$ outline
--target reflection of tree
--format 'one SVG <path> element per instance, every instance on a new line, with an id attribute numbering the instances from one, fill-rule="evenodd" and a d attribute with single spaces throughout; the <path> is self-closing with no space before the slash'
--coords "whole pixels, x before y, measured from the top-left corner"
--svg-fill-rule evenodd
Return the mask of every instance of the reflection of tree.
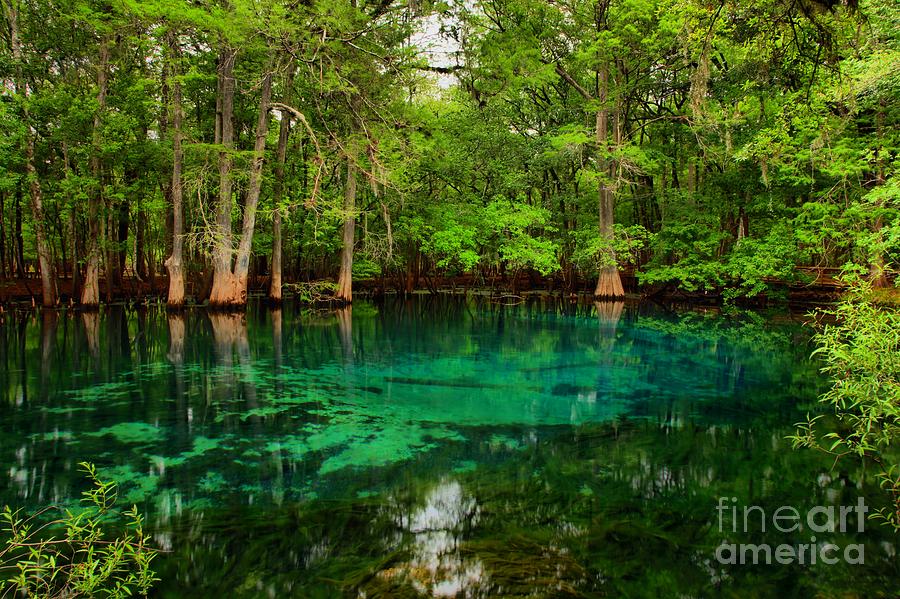
<path id="1" fill-rule="evenodd" d="M 270 311 L 272 326 L 272 334 L 274 375 L 275 397 L 280 398 L 285 389 L 284 380 L 281 374 L 283 359 L 283 316 L 281 304 L 277 303 Z M 273 477 L 270 482 L 273 500 L 278 506 L 284 501 L 284 465 L 281 451 L 273 451 L 271 455 L 271 470 Z"/>
<path id="2" fill-rule="evenodd" d="M 274 359 L 276 370 L 280 369 L 282 363 L 283 341 L 282 308 L 278 307 L 271 310 L 272 328 L 272 335 Z"/>
<path id="3" fill-rule="evenodd" d="M 28 316 L 23 313 L 20 318 L 18 324 L 18 332 L 17 336 L 18 346 L 18 361 L 19 379 L 21 390 L 21 399 L 23 403 L 27 403 L 28 399 L 28 394 L 27 375 L 26 368 L 28 363 L 26 360 L 26 334 L 28 322 Z"/>
<path id="4" fill-rule="evenodd" d="M 238 354 L 239 362 L 249 361 L 249 344 L 245 316 L 241 313 L 209 312 L 208 315 L 212 328 L 214 344 L 217 358 L 220 365 L 225 366 L 233 365 L 235 350 Z"/>
<path id="5" fill-rule="evenodd" d="M 125 365 L 129 370 L 133 368 L 133 363 L 131 347 L 131 339 L 129 333 L 126 309 L 121 306 L 110 306 L 105 313 L 108 358 L 111 372 Z"/>
<path id="6" fill-rule="evenodd" d="M 167 359 L 174 365 L 179 366 L 183 365 L 184 354 L 185 320 L 181 314 L 170 313 L 167 318 L 169 334 L 169 347 L 167 355 Z"/>
<path id="7" fill-rule="evenodd" d="M 374 367 L 400 356 L 422 354 L 410 374 L 433 386 L 394 392 L 395 416 L 385 415 L 385 404 L 363 394 L 343 424 L 323 414 L 320 430 L 337 439 L 323 451 L 261 451 L 259 469 L 222 459 L 210 466 L 232 482 L 258 480 L 276 504 L 289 497 L 284 509 L 254 506 L 243 511 L 185 509 L 183 518 L 195 518 L 175 540 L 174 554 L 163 563 L 162 579 L 203 586 L 188 593 L 197 596 L 224 595 L 261 577 L 274 595 L 287 596 L 301 587 L 309 596 L 336 596 L 361 590 L 372 596 L 413 596 L 421 586 L 430 594 L 470 588 L 505 596 L 527 596 L 539 587 L 554 595 L 643 596 L 642 584 L 661 597 L 674 587 L 699 597 L 708 592 L 710 576 L 700 560 L 711 555 L 716 543 L 709 535 L 715 497 L 763 493 L 770 503 L 809 501 L 811 461 L 781 440 L 789 431 L 778 428 L 793 421 L 785 388 L 775 385 L 755 357 L 738 344 L 741 332 L 697 318 L 640 317 L 647 326 L 635 326 L 620 304 L 532 305 L 531 309 L 445 305 L 436 297 L 425 309 L 416 302 L 366 315 L 366 304 L 357 303 L 354 323 L 349 310 L 301 318 L 304 326 L 295 333 L 280 313 L 271 313 L 271 332 L 253 322 L 254 354 L 272 342 L 276 366 L 282 359 L 282 332 L 286 363 L 310 376 L 274 380 L 292 394 L 299 384 L 321 385 L 321 401 L 352 396 L 344 390 L 360 383 L 347 366 L 343 385 L 333 365 L 344 356 Z M 406 459 L 405 452 L 388 466 L 315 475 L 322 460 L 352 449 L 367 448 L 379 457 L 405 441 L 410 420 L 459 423 L 463 402 L 438 401 L 432 412 L 424 400 L 442 387 L 453 400 L 471 389 L 478 405 L 492 392 L 497 406 L 514 405 L 505 413 L 476 405 L 471 412 L 480 424 L 465 431 L 469 443 L 435 443 L 426 458 Z M 540 427 L 540 440 L 513 450 L 486 439 L 496 431 L 521 430 L 522 399 L 554 389 L 561 393 L 536 405 L 584 405 L 585 420 L 607 413 L 589 404 L 592 391 L 597 405 L 603 404 L 594 381 L 601 369 L 602 392 L 642 402 L 639 421 L 573 429 Z M 740 394 L 757 397 L 758 412 L 734 411 L 736 393 L 717 394 L 703 385 L 725 366 L 721 358 L 732 354 L 749 361 L 762 379 Z M 227 317 L 211 319 L 216 363 L 249 363 L 250 350 L 243 320 Z M 301 437 L 294 421 L 274 418 L 266 435 L 246 435 L 239 450 L 262 450 L 272 438 Z M 788 344 L 767 356 L 775 372 L 808 380 L 815 371 L 792 359 Z M 229 369 L 204 378 L 245 377 L 219 393 L 228 401 L 251 383 L 248 375 Z M 750 569 L 734 573 L 739 583 L 724 581 L 729 590 L 749 587 L 755 582 Z M 486 465 L 483 470 L 445 474 L 460 459 Z M 681 427 L 660 427 L 664 411 L 684 415 Z M 202 354 L 192 335 L 187 347 L 190 359 Z M 372 416 L 388 419 L 382 427 L 372 434 Z M 433 366 L 438 353 L 456 361 Z M 807 577 L 803 588 L 828 587 Z M 815 487 L 818 502 L 831 489 Z M 311 488 L 326 500 L 306 499 Z M 503 336 L 494 334 L 503 318 Z M 506 416 L 509 426 L 496 426 Z"/>
<path id="8" fill-rule="evenodd" d="M 184 360 L 185 318 L 181 313 L 170 312 L 167 316 L 167 320 L 169 335 L 169 342 L 167 358 L 173 366 L 172 371 L 172 391 L 175 401 L 175 430 L 179 443 L 184 443 L 189 436 L 189 429 L 188 404 L 185 389 L 183 364 Z"/>
<path id="9" fill-rule="evenodd" d="M 616 328 L 624 310 L 625 304 L 623 301 L 594 301 L 600 328 L 601 335 L 611 336 L 615 335 Z"/>
<path id="10" fill-rule="evenodd" d="M 235 384 L 234 357 L 237 354 L 238 364 L 244 374 L 241 378 L 241 385 L 248 409 L 256 409 L 258 405 L 256 388 L 249 374 L 252 366 L 252 362 L 249 344 L 246 320 L 244 313 L 216 312 L 208 312 L 209 319 L 212 326 L 213 338 L 216 357 L 219 364 L 223 369 L 221 381 L 222 393 L 226 395 L 226 399 L 236 399 L 235 395 L 238 388 Z M 259 417 L 254 415 L 250 418 L 256 427 L 259 423 Z"/>
<path id="11" fill-rule="evenodd" d="M 42 313 L 41 326 L 41 383 L 42 391 L 41 395 L 44 396 L 50 384 L 50 375 L 56 343 L 58 320 L 58 315 L 56 311 L 51 309 L 44 309 Z"/>
<path id="12" fill-rule="evenodd" d="M 373 596 L 378 596 L 377 587 L 385 585 L 408 584 L 426 596 L 481 596 L 489 590 L 489 577 L 481 560 L 476 556 L 465 555 L 461 548 L 465 534 L 477 526 L 480 518 L 480 509 L 475 499 L 466 493 L 459 482 L 445 479 L 432 488 L 421 507 L 413 507 L 403 502 L 397 502 L 394 517 L 397 527 L 412 538 L 405 550 L 411 555 L 407 562 L 395 565 L 378 573 Z"/>
<path id="13" fill-rule="evenodd" d="M 8 349 L 11 347 L 8 332 L 9 328 L 6 316 L 0 315 L 0 391 L 3 395 L 3 403 L 10 401 L 12 396 L 13 387 L 12 383 L 13 377 L 12 373 L 16 371 L 15 367 L 10 365 L 10 358 Z"/>
<path id="14" fill-rule="evenodd" d="M 96 362 L 99 358 L 99 352 L 100 348 L 99 343 L 100 321 L 98 312 L 93 311 L 85 311 L 81 313 L 84 333 L 87 346 L 92 359 Z"/>
<path id="15" fill-rule="evenodd" d="M 352 324 L 352 306 L 348 306 L 335 310 L 335 314 L 337 321 L 339 330 L 340 342 L 345 360 L 349 363 L 353 361 L 353 347 Z"/>
<path id="16" fill-rule="evenodd" d="M 142 306 L 137 308 L 137 334 L 134 341 L 136 353 L 136 362 L 138 366 L 137 372 L 140 367 L 148 361 L 150 355 L 149 353 L 150 341 L 148 338 L 147 308 Z"/>

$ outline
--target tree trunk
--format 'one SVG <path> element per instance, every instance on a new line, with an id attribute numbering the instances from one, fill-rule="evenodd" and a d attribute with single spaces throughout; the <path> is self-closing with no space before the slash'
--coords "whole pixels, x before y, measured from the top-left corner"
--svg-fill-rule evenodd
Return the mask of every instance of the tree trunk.
<path id="1" fill-rule="evenodd" d="M 15 91 L 22 101 L 23 118 L 25 122 L 25 160 L 26 176 L 29 183 L 32 213 L 42 287 L 42 304 L 46 307 L 54 307 L 57 302 L 56 283 L 50 248 L 45 237 L 42 192 L 34 160 L 35 138 L 36 133 L 31 126 L 27 103 L 27 87 L 22 72 L 23 57 L 18 35 L 17 9 L 14 1 L 6 5 L 10 32 L 10 39 L 16 74 Z"/>
<path id="2" fill-rule="evenodd" d="M 240 291 L 232 271 L 232 233 L 231 226 L 232 194 L 230 172 L 232 164 L 231 152 L 233 148 L 233 106 L 234 88 L 233 69 L 236 51 L 224 46 L 220 53 L 217 68 L 218 74 L 217 129 L 219 145 L 223 146 L 219 153 L 219 190 L 215 230 L 216 239 L 212 257 L 214 274 L 210 301 L 211 305 L 223 306 L 233 304 L 235 298 L 240 298 Z"/>
<path id="3" fill-rule="evenodd" d="M 139 280 L 144 281 L 148 280 L 148 274 L 146 260 L 146 213 L 144 205 L 143 198 L 141 198 L 138 205 L 136 230 L 135 235 L 135 255 L 134 257 L 136 274 Z"/>
<path id="4" fill-rule="evenodd" d="M 256 213 L 261 190 L 266 138 L 268 131 L 268 112 L 271 101 L 272 66 L 271 62 L 267 65 L 262 84 L 260 103 L 248 193 L 245 202 L 241 236 L 233 271 L 231 267 L 230 250 L 230 181 L 228 185 L 228 247 L 220 246 L 214 256 L 215 267 L 213 287 L 210 298 L 210 305 L 219 308 L 233 308 L 245 306 L 246 302 L 250 255 L 255 224 Z M 231 118 L 233 99 L 233 80 L 229 86 L 230 70 L 227 77 L 223 82 L 222 115 L 222 143 L 228 147 L 233 137 Z M 228 177 L 228 170 L 223 171 L 220 165 L 220 186 Z M 225 218 L 224 212 L 220 212 L 220 232 L 224 230 Z M 233 52 L 230 59 L 233 65 Z"/>
<path id="5" fill-rule="evenodd" d="M 875 208 L 877 212 L 872 231 L 875 238 L 876 248 L 874 255 L 870 258 L 869 273 L 869 280 L 873 288 L 885 288 L 889 286 L 889 281 L 887 276 L 883 246 L 883 216 L 881 212 L 885 206 L 883 200 L 879 200 L 876 204 Z M 875 186 L 883 186 L 886 180 L 885 167 L 884 126 L 886 104 L 882 98 L 876 117 L 876 132 L 879 145 L 877 152 L 876 177 Z"/>
<path id="6" fill-rule="evenodd" d="M 91 161 L 91 168 L 94 188 L 89 199 L 88 212 L 88 225 L 89 229 L 86 266 L 81 298 L 82 306 L 91 309 L 96 309 L 99 305 L 100 225 L 100 207 L 102 202 L 101 159 L 101 132 L 102 118 L 106 103 L 107 85 L 107 75 L 109 55 L 108 40 L 104 38 L 101 42 L 99 54 L 100 62 L 97 76 L 98 90 L 97 101 L 98 105 L 94 116 L 93 129 L 93 147 Z"/>
<path id="7" fill-rule="evenodd" d="M 127 265 L 128 235 L 130 220 L 130 212 L 128 203 L 125 200 L 118 202 L 117 213 L 117 232 L 116 230 L 117 251 L 115 269 L 115 285 L 121 289 L 123 284 Z M 134 179 L 135 181 L 141 176 L 136 174 Z"/>
<path id="8" fill-rule="evenodd" d="M 177 64 L 180 53 L 177 43 L 177 39 L 173 34 L 170 38 L 170 47 L 172 52 L 173 94 L 173 163 L 171 189 L 173 215 L 172 238 L 172 253 L 165 263 L 169 276 L 169 286 L 167 300 L 168 308 L 181 308 L 184 303 L 183 239 L 184 227 L 183 204 L 182 165 L 183 160 L 182 137 L 182 97 L 181 84 L 178 78 L 179 70 Z"/>
<path id="9" fill-rule="evenodd" d="M 113 215 L 112 204 L 104 202 L 104 211 L 106 215 L 105 225 L 101 232 L 101 237 L 104 241 L 102 254 L 104 269 L 106 288 L 105 298 L 107 303 L 111 303 L 113 299 L 113 284 L 117 270 L 115 263 L 118 254 L 114 252 L 110 242 L 114 239 Z"/>
<path id="10" fill-rule="evenodd" d="M 17 182 L 15 198 L 15 258 L 16 274 L 19 279 L 25 278 L 24 245 L 24 240 L 22 226 L 22 213 L 21 202 L 22 196 L 21 185 L 21 181 Z"/>
<path id="11" fill-rule="evenodd" d="M 5 202 L 6 196 L 4 192 L 0 190 L 0 280 L 5 280 L 7 276 L 7 248 L 6 237 L 5 214 Z"/>
<path id="12" fill-rule="evenodd" d="M 271 102 L 272 76 L 273 62 L 267 64 L 262 84 L 254 148 L 254 155 L 251 169 L 248 194 L 244 206 L 243 223 L 234 272 L 236 278 L 241 286 L 241 305 L 245 304 L 252 243 L 255 227 L 255 220 L 261 191 L 266 142 L 268 131 L 268 115 Z"/>
<path id="13" fill-rule="evenodd" d="M 615 251 L 612 246 L 614 239 L 614 194 L 612 178 L 616 175 L 615 168 L 605 155 L 608 150 L 608 109 L 606 105 L 608 93 L 608 69 L 605 65 L 599 73 L 599 100 L 601 107 L 596 114 L 596 145 L 601 157 L 599 170 L 604 176 L 599 185 L 599 231 L 601 237 L 607 245 L 602 252 L 597 285 L 593 295 L 598 298 L 620 298 L 625 296 L 616 261 Z"/>
<path id="14" fill-rule="evenodd" d="M 269 290 L 269 298 L 271 302 L 278 303 L 282 302 L 282 221 L 280 209 L 276 206 L 273 216 L 273 230 L 272 253 L 271 272 Z"/>
<path id="15" fill-rule="evenodd" d="M 42 288 L 42 302 L 44 307 L 54 307 L 57 303 L 57 295 L 56 280 L 49 246 L 44 234 L 44 218 L 41 187 L 34 164 L 34 140 L 30 132 L 26 141 L 26 168 L 29 178 L 32 202 L 32 211 L 34 222 L 34 226 Z"/>
<path id="16" fill-rule="evenodd" d="M 68 224 L 63 222 L 63 218 L 61 212 L 57 211 L 54 219 L 55 229 L 55 236 L 59 241 L 59 251 L 57 254 L 51 240 L 52 253 L 56 256 L 54 263 L 54 269 L 56 274 L 57 280 L 61 278 L 67 278 L 69 275 L 68 268 L 69 264 L 66 241 L 67 235 L 64 227 Z"/>
<path id="17" fill-rule="evenodd" d="M 738 216 L 737 241 L 739 244 L 744 238 L 748 237 L 749 233 L 749 218 L 743 207 L 740 206 Z"/>
<path id="18" fill-rule="evenodd" d="M 343 207 L 345 214 L 345 219 L 343 227 L 343 240 L 340 269 L 337 286 L 336 299 L 348 304 L 352 302 L 352 272 L 355 232 L 356 223 L 354 213 L 356 196 L 357 180 L 356 165 L 348 159 L 347 174 Z"/>
<path id="19" fill-rule="evenodd" d="M 77 210 L 74 200 L 69 210 L 68 227 L 68 232 L 70 236 L 70 248 L 72 281 L 71 288 L 70 301 L 74 301 L 74 297 L 80 297 L 80 290 L 81 282 L 78 252 L 78 244 L 77 237 L 78 233 L 77 218 L 76 212 Z"/>
<path id="20" fill-rule="evenodd" d="M 71 277 L 70 301 L 79 296 L 79 287 L 80 271 L 78 261 L 78 250 L 77 235 L 78 231 L 77 222 L 77 202 L 68 192 L 66 195 L 66 203 L 68 207 L 67 227 L 67 235 L 69 246 L 69 253 Z M 68 147 L 65 141 L 62 145 L 63 158 L 65 173 L 64 178 L 68 182 L 71 172 Z"/>
<path id="21" fill-rule="evenodd" d="M 274 212 L 273 217 L 273 234 L 272 257 L 269 298 L 272 302 L 280 303 L 282 299 L 282 211 L 284 176 L 284 168 L 286 160 L 286 153 L 290 130 L 290 117 L 286 112 L 282 111 L 276 157 L 277 159 L 274 171 L 275 177 L 273 195 Z M 290 105 L 293 80 L 293 66 L 291 66 L 287 76 L 284 104 Z"/>

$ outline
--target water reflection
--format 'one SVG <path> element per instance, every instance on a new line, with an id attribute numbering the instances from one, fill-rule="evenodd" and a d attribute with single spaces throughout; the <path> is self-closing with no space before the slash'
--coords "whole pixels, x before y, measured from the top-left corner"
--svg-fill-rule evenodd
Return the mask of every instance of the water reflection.
<path id="1" fill-rule="evenodd" d="M 749 574 L 713 571 L 708 561 L 715 496 L 728 494 L 772 505 L 846 501 L 851 493 L 874 484 L 856 469 L 821 482 L 830 465 L 790 448 L 783 438 L 815 401 L 820 385 L 803 329 L 752 315 L 667 314 L 621 303 L 573 304 L 536 301 L 513 307 L 472 300 L 422 298 L 378 305 L 361 302 L 335 313 L 311 313 L 287 303 L 279 310 L 252 309 L 244 316 L 197 311 L 180 314 L 112 307 L 103 314 L 8 315 L 0 326 L 0 390 L 0 454 L 7 476 L 0 480 L 0 501 L 30 508 L 50 502 L 76 505 L 82 487 L 75 464 L 95 460 L 104 475 L 120 483 L 123 499 L 144 509 L 157 541 L 174 552 L 161 573 L 187 596 L 227 593 L 237 596 L 288 595 L 301 588 L 313 595 L 455 596 L 462 587 L 471 595 L 526 595 L 537 586 L 563 593 L 636 594 L 637 581 L 664 594 L 674 586 L 699 596 L 726 573 L 735 585 Z M 822 589 L 813 576 L 792 571 L 760 574 L 774 590 L 800 575 L 805 589 Z M 884 565 L 888 549 L 878 549 L 865 578 Z M 831 574 L 847 588 L 852 572 Z M 646 563 L 661 573 L 648 582 Z"/>
<path id="2" fill-rule="evenodd" d="M 388 500 L 393 521 L 398 526 L 398 538 L 411 537 L 409 541 L 402 544 L 404 552 L 410 555 L 410 560 L 377 572 L 383 583 L 392 584 L 407 584 L 423 595 L 435 597 L 478 596 L 487 592 L 490 586 L 484 565 L 479 558 L 462 555 L 461 545 L 465 534 L 478 526 L 480 509 L 474 498 L 465 492 L 460 482 L 444 478 L 426 494 L 424 505 L 412 509 L 401 502 Z"/>
<path id="3" fill-rule="evenodd" d="M 183 315 L 179 314 L 169 314 L 167 318 L 169 338 L 169 346 L 167 354 L 167 358 L 173 365 L 177 367 L 183 365 L 184 357 L 185 331 L 185 323 Z M 175 371 L 179 371 L 176 367 Z"/>
<path id="4" fill-rule="evenodd" d="M 40 326 L 41 332 L 41 357 L 40 380 L 38 396 L 40 400 L 44 400 L 51 391 L 51 380 L 52 366 L 56 351 L 56 339 L 58 323 L 58 316 L 56 312 L 52 310 L 46 310 L 41 315 L 41 322 Z"/>
<path id="5" fill-rule="evenodd" d="M 790 423 L 795 403 L 815 397 L 814 373 L 792 329 L 769 327 L 765 321 L 730 321 L 691 314 L 675 318 L 626 310 L 622 302 L 580 306 L 531 303 L 515 308 L 486 303 L 426 299 L 376 307 L 364 303 L 329 314 L 304 313 L 288 303 L 283 310 L 249 312 L 249 316 L 202 312 L 179 314 L 111 307 L 106 313 L 44 314 L 40 320 L 10 316 L 0 329 L 3 357 L 7 364 L 0 381 L 8 397 L 0 453 L 25 445 L 26 461 L 45 466 L 54 485 L 71 485 L 75 459 L 93 459 L 119 476 L 126 467 L 130 474 L 121 481 L 138 494 L 149 465 L 162 463 L 184 475 L 159 484 L 182 486 L 190 502 L 241 488 L 246 502 L 267 496 L 274 501 L 338 491 L 353 469 L 378 467 L 420 458 L 447 444 L 467 447 L 477 429 L 502 428 L 527 429 L 646 417 L 676 428 L 695 421 L 721 425 L 769 414 Z M 37 350 L 27 339 L 37 334 Z M 77 484 L 68 495 L 77 501 Z M 208 491 L 197 493 L 197 482 Z"/>
<path id="6" fill-rule="evenodd" d="M 385 492 L 376 496 L 365 493 L 371 481 L 350 483 L 343 499 L 295 503 L 261 514 L 239 511 L 187 512 L 164 531 L 179 552 L 167 573 L 196 594 L 228 593 L 251 597 L 258 588 L 282 597 L 303 588 L 304 596 L 477 597 L 502 596 L 668 596 L 673 588 L 687 596 L 704 596 L 730 590 L 741 594 L 749 588 L 768 594 L 842 596 L 847 592 L 873 595 L 898 573 L 895 538 L 885 529 L 872 529 L 864 535 L 834 534 L 827 539 L 841 546 L 862 540 L 868 545 L 865 566 L 756 568 L 724 567 L 713 561 L 714 549 L 724 536 L 717 529 L 715 505 L 718 496 L 737 496 L 770 512 L 779 506 L 850 505 L 865 483 L 860 472 L 843 481 L 820 475 L 828 465 L 768 441 L 779 435 L 766 433 L 750 445 L 734 431 L 669 430 L 647 422 L 585 427 L 573 434 L 560 431 L 519 449 L 480 440 L 483 454 L 467 453 L 483 466 L 474 470 L 448 449 L 439 451 L 430 462 L 390 468 Z M 734 539 L 746 542 L 792 543 L 791 535 L 751 535 Z"/>
<path id="7" fill-rule="evenodd" d="M 86 344 L 88 351 L 93 360 L 99 361 L 100 353 L 100 317 L 97 312 L 89 311 L 81 313 L 81 317 Z"/>
<path id="8" fill-rule="evenodd" d="M 349 364 L 353 362 L 354 353 L 353 348 L 352 308 L 351 305 L 335 310 L 335 316 L 338 326 L 340 344 L 343 354 L 345 362 Z"/>
<path id="9" fill-rule="evenodd" d="M 601 333 L 614 333 L 625 309 L 625 301 L 596 301 L 594 303 Z"/>
<path id="10" fill-rule="evenodd" d="M 213 340 L 217 358 L 220 365 L 228 368 L 233 365 L 234 354 L 237 353 L 240 366 L 250 365 L 250 349 L 245 315 L 241 314 L 222 312 L 209 312 L 208 317 L 212 328 Z"/>

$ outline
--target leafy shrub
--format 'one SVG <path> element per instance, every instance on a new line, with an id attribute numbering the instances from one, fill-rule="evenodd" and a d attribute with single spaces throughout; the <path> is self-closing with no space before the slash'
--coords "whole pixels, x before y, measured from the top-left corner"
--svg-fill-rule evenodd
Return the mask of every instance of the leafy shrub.
<path id="1" fill-rule="evenodd" d="M 538 230 L 549 233 L 557 231 L 550 224 L 550 214 L 548 210 L 530 205 L 522 200 L 513 201 L 502 197 L 496 197 L 484 208 L 484 246 L 494 248 L 500 258 L 507 262 L 508 266 L 515 270 L 527 268 L 533 268 L 543 275 L 547 275 L 559 269 L 559 248 L 556 242 L 535 235 Z"/>
<path id="2" fill-rule="evenodd" d="M 381 274 L 381 267 L 377 262 L 366 259 L 358 259 L 353 261 L 352 272 L 353 279 L 371 279 L 379 277 Z"/>
<path id="3" fill-rule="evenodd" d="M 595 227 L 583 228 L 572 233 L 575 243 L 575 249 L 572 259 L 575 264 L 585 272 L 594 273 L 604 266 L 618 266 L 629 262 L 634 263 L 638 260 L 637 253 L 646 247 L 651 237 L 650 232 L 640 225 L 625 226 L 615 223 L 612 242 L 602 237 Z M 615 260 L 612 264 L 605 263 L 610 259 L 610 249 L 614 252 Z"/>
<path id="4" fill-rule="evenodd" d="M 836 460 L 853 456 L 872 462 L 876 466 L 881 484 L 891 499 L 892 507 L 882 509 L 872 515 L 900 530 L 900 386 L 900 311 L 880 307 L 873 303 L 866 284 L 858 282 L 844 301 L 834 309 L 824 311 L 825 315 L 835 318 L 838 323 L 826 325 L 816 337 L 819 348 L 814 352 L 825 361 L 822 370 L 832 378 L 832 387 L 819 400 L 833 409 L 834 419 L 827 418 L 825 413 L 798 424 L 798 433 L 792 437 L 795 446 L 816 448 L 835 456 Z"/>
<path id="5" fill-rule="evenodd" d="M 306 282 L 288 283 L 284 285 L 285 289 L 295 294 L 297 300 L 303 303 L 315 303 L 331 301 L 337 289 L 337 285 L 334 281 L 323 280 L 321 281 L 312 281 Z"/>
<path id="6" fill-rule="evenodd" d="M 81 462 L 80 466 L 93 486 L 82 494 L 86 507 L 78 513 L 66 509 L 63 517 L 39 525 L 38 519 L 58 508 L 48 508 L 28 517 L 6 506 L 0 514 L 4 531 L 9 537 L 0 553 L 0 595 L 6 597 L 7 593 L 46 599 L 83 597 L 104 597 L 116 599 L 137 595 L 146 596 L 156 579 L 150 564 L 158 553 L 149 546 L 149 538 L 144 531 L 142 517 L 135 506 L 121 513 L 115 509 L 118 492 L 116 483 L 99 481 L 93 465 Z M 109 540 L 103 529 L 104 524 L 120 525 L 124 518 L 124 530 L 121 536 Z M 52 534 L 57 531 L 65 532 L 58 537 Z"/>

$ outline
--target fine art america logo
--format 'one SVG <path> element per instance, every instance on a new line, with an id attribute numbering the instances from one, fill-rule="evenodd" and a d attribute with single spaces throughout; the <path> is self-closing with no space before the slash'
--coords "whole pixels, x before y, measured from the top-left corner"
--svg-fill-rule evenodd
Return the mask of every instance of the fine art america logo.
<path id="1" fill-rule="evenodd" d="M 738 507 L 736 498 L 720 497 L 717 508 L 719 532 L 726 535 L 732 534 L 781 533 L 801 533 L 802 542 L 789 544 L 767 544 L 732 543 L 728 540 L 722 542 L 715 551 L 715 559 L 722 565 L 753 564 L 785 564 L 814 565 L 818 563 L 833 565 L 842 560 L 848 564 L 864 564 L 864 546 L 860 544 L 847 544 L 841 547 L 829 541 L 826 537 L 832 533 L 864 533 L 866 514 L 869 510 L 861 497 L 856 505 L 848 506 L 815 506 L 803 514 L 793 506 L 781 506 L 769 514 L 762 506 L 752 505 Z"/>

